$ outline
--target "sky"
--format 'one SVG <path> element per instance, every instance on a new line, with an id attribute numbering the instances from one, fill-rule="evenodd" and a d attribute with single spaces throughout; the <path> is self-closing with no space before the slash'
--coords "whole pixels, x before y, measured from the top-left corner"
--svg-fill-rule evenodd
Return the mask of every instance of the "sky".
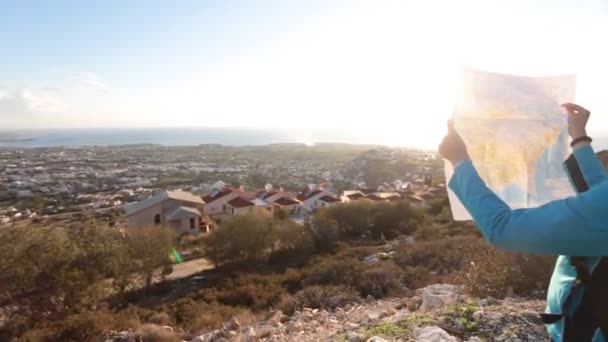
<path id="1" fill-rule="evenodd" d="M 69 1 L 0 0 L 0 130 L 31 128 L 158 127 L 225 127 L 335 129 L 360 134 L 380 131 L 393 144 L 433 146 L 440 140 L 453 107 L 454 73 L 459 64 L 488 71 L 528 75 L 577 74 L 577 102 L 591 109 L 590 132 L 608 131 L 608 97 L 604 95 L 608 73 L 608 47 L 605 36 L 608 31 L 608 2 L 603 0 L 508 0 L 329 1 L 325 0 L 289 1 L 254 0 L 178 1 L 137 0 Z"/>

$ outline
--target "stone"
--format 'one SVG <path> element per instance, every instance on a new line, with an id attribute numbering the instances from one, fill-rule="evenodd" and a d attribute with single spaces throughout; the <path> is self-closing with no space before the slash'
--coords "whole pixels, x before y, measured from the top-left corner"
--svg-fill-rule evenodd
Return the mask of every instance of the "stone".
<path id="1" fill-rule="evenodd" d="M 476 310 L 472 315 L 473 320 L 477 322 L 481 321 L 481 320 L 483 317 L 483 311 L 479 310 Z"/>
<path id="2" fill-rule="evenodd" d="M 267 321 L 267 323 L 274 327 L 278 327 L 284 320 L 286 318 L 282 311 L 278 310 L 277 309 Z"/>
<path id="3" fill-rule="evenodd" d="M 431 311 L 445 308 L 447 306 L 459 301 L 461 290 L 459 286 L 448 284 L 436 284 L 428 286 L 417 291 L 422 296 L 422 303 L 420 307 L 421 311 Z"/>
<path id="4" fill-rule="evenodd" d="M 366 263 L 371 264 L 379 262 L 380 260 L 379 256 L 377 254 L 373 254 L 375 255 L 372 255 L 365 257 L 363 261 Z"/>
<path id="5" fill-rule="evenodd" d="M 478 337 L 474 336 L 472 337 L 471 337 L 466 341 L 469 342 L 483 342 L 483 340 Z"/>
<path id="6" fill-rule="evenodd" d="M 226 329 L 231 330 L 236 330 L 240 328 L 241 326 L 241 324 L 236 317 L 232 317 L 227 323 L 225 326 Z"/>
<path id="7" fill-rule="evenodd" d="M 539 321 L 540 317 L 539 313 L 534 311 L 529 310 L 525 310 L 521 312 L 522 317 L 523 317 L 531 321 Z"/>
<path id="8" fill-rule="evenodd" d="M 377 311 L 367 311 L 363 316 L 362 321 L 364 324 L 368 324 L 373 323 L 377 321 L 381 318 L 381 313 Z"/>
<path id="9" fill-rule="evenodd" d="M 361 325 L 356 323 L 350 322 L 348 322 L 344 324 L 345 328 L 349 330 L 355 330 L 359 328 L 360 326 Z"/>
<path id="10" fill-rule="evenodd" d="M 513 297 L 505 297 L 502 304 L 505 305 L 511 305 L 517 303 L 517 299 L 516 299 Z"/>
<path id="11" fill-rule="evenodd" d="M 374 336 L 370 337 L 367 341 L 366 339 L 366 342 L 389 342 L 383 338 L 382 338 L 378 336 Z"/>
<path id="12" fill-rule="evenodd" d="M 260 338 L 266 338 L 272 335 L 273 330 L 271 326 L 267 324 L 265 324 L 257 328 L 256 335 Z"/>
<path id="13" fill-rule="evenodd" d="M 294 321 L 286 324 L 286 330 L 290 333 L 294 333 L 302 331 L 303 325 L 300 321 Z"/>
<path id="14" fill-rule="evenodd" d="M 253 342 L 258 340 L 258 338 L 256 330 L 252 327 L 251 326 L 247 328 L 246 329 L 241 338 L 241 342 Z"/>
<path id="15" fill-rule="evenodd" d="M 203 335 L 202 335 L 194 337 L 191 341 L 192 342 L 206 342 L 210 341 L 210 336 L 207 334 Z"/>
<path id="16" fill-rule="evenodd" d="M 383 313 L 383 316 L 386 317 L 395 315 L 397 312 L 398 311 L 391 307 L 389 307 L 385 309 Z"/>
<path id="17" fill-rule="evenodd" d="M 345 335 L 346 341 L 351 342 L 359 342 L 363 340 L 363 338 L 359 333 L 352 331 L 348 331 Z"/>
<path id="18" fill-rule="evenodd" d="M 428 326 L 423 328 L 416 328 L 413 333 L 416 342 L 457 342 L 456 338 L 450 335 L 444 330 L 436 326 Z"/>
<path id="19" fill-rule="evenodd" d="M 417 311 L 420 306 L 422 302 L 422 300 L 420 297 L 416 296 L 413 297 L 409 298 L 406 298 L 404 302 L 406 307 L 411 311 Z"/>
<path id="20" fill-rule="evenodd" d="M 493 297 L 490 296 L 485 299 L 486 303 L 489 307 L 489 305 L 494 305 L 498 304 L 498 300 Z"/>

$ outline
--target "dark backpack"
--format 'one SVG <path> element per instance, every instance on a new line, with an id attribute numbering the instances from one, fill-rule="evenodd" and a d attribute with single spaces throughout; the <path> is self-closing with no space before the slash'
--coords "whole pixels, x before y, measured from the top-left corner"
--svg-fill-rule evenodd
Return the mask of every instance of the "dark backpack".
<path id="1" fill-rule="evenodd" d="M 598 329 L 602 331 L 605 337 L 608 337 L 608 257 L 601 257 L 596 265 L 591 270 L 587 267 L 588 257 L 580 256 L 570 256 L 570 261 L 577 273 L 577 277 L 571 288 L 570 292 L 563 305 L 561 314 L 542 314 L 541 317 L 545 324 L 553 324 L 563 319 L 563 329 L 562 342 L 586 342 L 592 340 Z M 584 178 L 577 161 L 571 154 L 564 163 L 572 184 L 578 193 L 587 191 L 589 187 Z M 573 304 L 577 298 L 581 298 L 579 306 L 574 310 Z"/>

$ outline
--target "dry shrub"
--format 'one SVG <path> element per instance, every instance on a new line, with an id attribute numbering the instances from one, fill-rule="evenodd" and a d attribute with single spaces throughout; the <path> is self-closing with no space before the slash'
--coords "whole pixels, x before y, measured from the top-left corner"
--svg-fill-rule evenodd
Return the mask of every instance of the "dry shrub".
<path id="1" fill-rule="evenodd" d="M 293 296 L 289 294 L 283 294 L 274 306 L 274 308 L 280 310 L 287 315 L 292 315 L 298 308 L 295 301 Z"/>
<path id="2" fill-rule="evenodd" d="M 357 282 L 367 265 L 358 259 L 347 259 L 337 258 L 333 256 L 331 256 L 324 258 L 317 258 L 314 263 L 310 265 L 303 270 L 303 276 L 304 278 L 302 282 L 303 286 L 308 286 L 318 284 L 328 284 L 352 286 L 357 283 Z"/>
<path id="3" fill-rule="evenodd" d="M 462 272 L 462 276 L 457 277 L 472 295 L 483 298 L 489 296 L 500 298 L 513 294 L 523 296 L 535 295 L 543 291 L 548 285 L 555 260 L 553 257 L 538 256 L 506 252 L 487 245 L 485 247 L 479 248 L 470 256 L 470 260 Z"/>
<path id="4" fill-rule="evenodd" d="M 310 308 L 327 309 L 334 309 L 354 302 L 358 302 L 360 298 L 356 290 L 352 288 L 344 286 L 325 285 L 325 286 L 314 285 L 306 288 L 296 293 L 293 297 L 293 305 L 298 309 L 306 307 Z"/>
<path id="5" fill-rule="evenodd" d="M 49 326 L 30 330 L 23 335 L 21 339 L 24 341 L 97 341 L 106 331 L 111 330 L 121 331 L 136 327 L 140 324 L 139 319 L 135 313 L 131 311 L 126 311 L 117 313 L 104 310 L 94 312 L 87 312 L 80 314 L 70 315 L 62 321 Z"/>
<path id="6" fill-rule="evenodd" d="M 397 266 L 391 261 L 382 261 L 369 266 L 360 276 L 356 284 L 356 288 L 360 291 L 361 295 L 365 297 L 369 295 L 376 298 L 380 298 L 388 296 L 396 295 L 402 292 L 402 279 L 404 275 L 403 270 Z"/>
<path id="7" fill-rule="evenodd" d="M 198 302 L 190 298 L 180 300 L 172 306 L 176 322 L 187 330 L 197 333 L 208 331 L 220 328 L 222 324 L 234 316 L 241 314 L 246 315 L 242 312 L 247 312 L 248 310 L 240 308 L 224 305 L 218 303 Z"/>
<path id="8" fill-rule="evenodd" d="M 397 247 L 394 259 L 397 264 L 404 268 L 411 267 L 422 268 L 440 274 L 446 274 L 460 269 L 464 259 L 465 251 L 464 247 L 474 244 L 477 244 L 482 240 L 476 237 L 465 236 L 467 237 L 449 237 L 441 239 L 424 241 L 418 241 L 413 244 L 402 244 Z"/>
<path id="9" fill-rule="evenodd" d="M 181 342 L 182 338 L 177 334 L 171 330 L 162 327 L 154 324 L 144 324 L 137 328 L 135 335 L 140 338 L 141 342 Z"/>
<path id="10" fill-rule="evenodd" d="M 303 277 L 302 284 L 304 287 L 312 285 L 342 285 L 350 287 L 359 291 L 360 295 L 365 296 L 370 295 L 377 298 L 398 294 L 402 288 L 403 270 L 396 265 L 390 260 L 381 261 L 373 264 L 368 264 L 360 260 L 359 257 L 365 255 L 373 254 L 379 250 L 376 248 L 363 247 L 359 248 L 353 248 L 354 252 L 344 253 L 339 255 L 322 258 L 317 258 L 315 263 L 303 270 Z M 348 258 L 344 256 L 349 254 L 358 256 L 356 258 Z"/>
<path id="11" fill-rule="evenodd" d="M 159 312 L 152 314 L 148 319 L 149 322 L 154 324 L 161 325 L 170 325 L 172 324 L 172 320 L 169 314 L 168 314 L 164 312 Z"/>
<path id="12" fill-rule="evenodd" d="M 243 274 L 228 280 L 219 287 L 202 290 L 202 297 L 209 302 L 218 302 L 222 304 L 233 306 L 245 306 L 254 309 L 263 309 L 273 305 L 286 290 L 280 285 L 284 278 L 280 275 Z"/>

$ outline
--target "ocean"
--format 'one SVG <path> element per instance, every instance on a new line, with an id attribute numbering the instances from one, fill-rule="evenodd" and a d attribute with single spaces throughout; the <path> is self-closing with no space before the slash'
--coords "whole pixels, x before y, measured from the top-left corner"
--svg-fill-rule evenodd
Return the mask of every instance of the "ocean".
<path id="1" fill-rule="evenodd" d="M 364 144 L 388 144 L 381 134 L 360 133 L 356 134 L 347 131 L 325 130 L 283 129 L 214 128 L 142 128 L 138 129 L 128 128 L 105 128 L 103 129 L 65 129 L 27 130 L 4 132 L 0 132 L 0 147 L 55 147 L 100 146 L 142 144 L 157 144 L 169 146 L 190 146 L 204 144 L 217 144 L 234 146 L 257 145 L 263 145 L 279 143 L 299 143 L 310 144 L 320 142 Z"/>
<path id="2" fill-rule="evenodd" d="M 40 130 L 0 131 L 0 147 L 57 147 L 102 146 L 144 144 L 156 144 L 170 146 L 194 146 L 202 144 L 217 144 L 233 146 L 260 145 L 283 143 L 297 143 L 312 144 L 321 142 L 359 144 L 382 145 L 421 148 L 434 150 L 442 138 L 432 139 L 424 146 L 409 144 L 402 140 L 398 144 L 399 133 L 392 133 L 381 130 L 353 131 L 321 129 L 262 129 L 240 128 L 104 128 L 102 129 L 56 129 Z M 608 134 L 598 134 L 594 136 L 593 144 L 596 150 L 608 149 Z"/>

